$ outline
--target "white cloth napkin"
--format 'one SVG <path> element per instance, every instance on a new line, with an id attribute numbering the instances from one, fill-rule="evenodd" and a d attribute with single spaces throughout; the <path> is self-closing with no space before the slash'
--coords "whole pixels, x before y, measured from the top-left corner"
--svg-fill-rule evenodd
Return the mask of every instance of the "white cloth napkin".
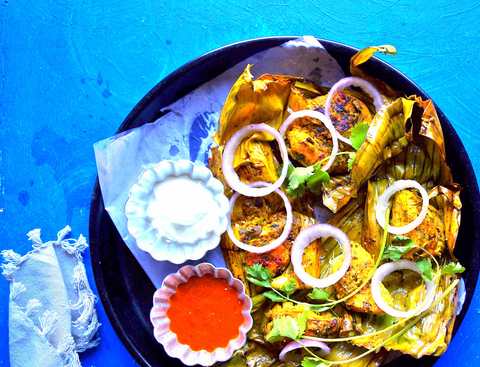
<path id="1" fill-rule="evenodd" d="M 89 286 L 81 254 L 88 247 L 85 237 L 81 235 L 76 239 L 66 238 L 72 229 L 67 226 L 58 232 L 56 241 L 43 242 L 40 237 L 40 229 L 35 229 L 26 234 L 32 243 L 33 250 L 22 256 L 12 250 L 3 250 L 1 254 L 5 261 L 1 266 L 3 274 L 10 283 L 9 318 L 9 337 L 10 363 L 12 367 L 56 367 L 60 366 L 73 367 L 81 366 L 78 353 L 98 345 L 99 340 L 96 336 L 99 325 L 95 308 L 96 297 Z"/>
<path id="2" fill-rule="evenodd" d="M 229 90 L 247 64 L 253 64 L 252 72 L 256 77 L 265 73 L 278 74 L 287 74 L 304 77 L 320 85 L 330 86 L 343 77 L 344 73 L 336 61 L 313 36 L 305 36 L 258 53 L 240 62 L 217 77 L 204 84 L 164 109 L 167 113 L 155 121 L 98 142 L 94 146 L 99 180 L 105 207 L 122 238 L 155 286 L 158 288 L 166 275 L 177 270 L 179 266 L 168 262 L 159 262 L 138 248 L 133 237 L 128 233 L 124 209 L 130 188 L 136 181 L 144 166 L 166 159 L 187 159 L 206 163 L 213 134 L 217 128 L 219 114 Z M 200 261 L 207 261 L 219 266 L 225 266 L 221 252 L 218 248 L 206 254 Z"/>

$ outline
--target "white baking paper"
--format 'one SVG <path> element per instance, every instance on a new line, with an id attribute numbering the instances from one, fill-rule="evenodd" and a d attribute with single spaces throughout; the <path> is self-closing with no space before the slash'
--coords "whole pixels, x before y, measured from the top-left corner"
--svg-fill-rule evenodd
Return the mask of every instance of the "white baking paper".
<path id="1" fill-rule="evenodd" d="M 252 73 L 256 76 L 266 73 L 275 74 L 288 74 L 303 77 L 319 85 L 330 86 L 344 76 L 342 69 L 313 36 L 305 36 L 258 53 L 237 64 L 222 74 L 203 85 L 164 109 L 169 112 L 155 121 L 98 142 L 94 146 L 99 181 L 106 209 L 122 238 L 157 289 L 166 275 L 177 270 L 180 266 L 167 262 L 158 262 L 148 254 L 138 249 L 134 238 L 128 234 L 124 209 L 130 188 L 134 183 L 145 165 L 155 163 L 165 159 L 187 159 L 206 163 L 213 134 L 216 130 L 220 111 L 230 88 L 247 64 L 253 64 Z M 206 261 L 219 266 L 225 266 L 220 248 L 217 248 L 195 263 Z M 101 246 L 110 246 L 107 242 Z"/>

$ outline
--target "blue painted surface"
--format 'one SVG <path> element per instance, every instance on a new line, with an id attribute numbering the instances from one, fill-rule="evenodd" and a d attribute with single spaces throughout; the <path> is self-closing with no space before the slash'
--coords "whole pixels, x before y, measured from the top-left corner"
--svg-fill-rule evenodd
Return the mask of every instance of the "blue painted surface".
<path id="1" fill-rule="evenodd" d="M 76 234 L 87 233 L 88 206 L 95 173 L 92 143 L 111 135 L 135 103 L 160 79 L 187 61 L 207 51 L 238 40 L 271 35 L 311 34 L 360 47 L 371 44 L 393 43 L 397 46 L 400 55 L 388 60 L 422 86 L 450 118 L 467 148 L 478 176 L 480 172 L 480 131 L 476 106 L 480 93 L 478 56 L 480 52 L 478 25 L 480 1 L 420 1 L 415 5 L 406 0 L 346 1 L 288 1 L 282 0 L 246 1 L 202 0 L 185 2 L 142 0 L 116 1 L 82 0 L 0 0 L 0 248 L 12 248 L 24 253 L 29 247 L 24 235 L 32 227 L 42 227 L 45 239 L 50 238 L 66 223 L 71 224 Z M 480 291 L 477 291 L 467 316 L 449 349 L 438 365 L 472 366 L 480 364 Z M 99 304 L 102 344 L 97 349 L 81 355 L 84 366 L 132 366 L 136 364 L 118 339 Z M 0 280 L 0 366 L 8 366 L 7 331 L 7 283 Z M 92 282 L 90 261 L 87 255 L 88 272 Z"/>

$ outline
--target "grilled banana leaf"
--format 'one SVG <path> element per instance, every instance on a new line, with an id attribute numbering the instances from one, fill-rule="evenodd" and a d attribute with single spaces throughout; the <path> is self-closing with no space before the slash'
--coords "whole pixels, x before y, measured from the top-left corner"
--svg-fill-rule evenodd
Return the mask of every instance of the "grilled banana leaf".
<path id="1" fill-rule="evenodd" d="M 380 46 L 370 46 L 363 49 L 357 52 L 350 60 L 350 69 L 351 75 L 355 76 L 360 77 L 367 80 L 375 86 L 380 92 L 383 95 L 389 99 L 394 99 L 398 97 L 399 93 L 389 86 L 388 84 L 381 80 L 372 76 L 361 68 L 360 66 L 366 62 L 378 52 L 389 55 L 394 55 L 397 51 L 395 47 L 391 45 L 384 45 Z"/>
<path id="2" fill-rule="evenodd" d="M 403 149 L 408 143 L 411 134 L 406 123 L 410 120 L 415 102 L 404 98 L 399 98 L 389 105 L 383 110 L 376 114 L 369 128 L 365 141 L 356 154 L 351 173 L 353 183 L 358 188 L 371 177 L 375 170 L 386 160 L 401 153 Z"/>
<path id="3" fill-rule="evenodd" d="M 449 187 L 439 186 L 434 187 L 429 193 L 432 205 L 437 208 L 440 213 L 445 232 L 444 234 L 449 252 L 450 256 L 455 259 L 454 251 L 461 220 L 461 210 L 462 204 L 460 198 L 460 186 L 455 184 Z"/>
<path id="4" fill-rule="evenodd" d="M 256 123 L 266 123 L 275 128 L 279 128 L 284 119 L 284 114 L 286 107 L 292 84 L 298 78 L 280 75 L 264 75 L 254 80 L 250 71 L 252 66 L 248 64 L 246 68 L 231 88 L 221 112 L 218 130 L 213 140 L 219 145 L 223 145 L 228 141 L 232 134 L 245 125 Z M 262 137 L 267 141 L 269 138 Z"/>

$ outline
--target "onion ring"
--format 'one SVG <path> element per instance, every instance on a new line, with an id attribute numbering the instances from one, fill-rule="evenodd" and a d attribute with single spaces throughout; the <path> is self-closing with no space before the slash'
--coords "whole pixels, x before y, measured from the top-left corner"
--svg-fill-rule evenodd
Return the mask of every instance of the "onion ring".
<path id="1" fill-rule="evenodd" d="M 414 188 L 418 190 L 422 197 L 422 207 L 418 216 L 411 222 L 403 226 L 397 227 L 389 225 L 386 229 L 389 233 L 400 235 L 410 232 L 423 222 L 428 212 L 429 198 L 427 191 L 416 181 L 411 180 L 398 180 L 388 187 L 378 199 L 376 207 L 376 219 L 380 226 L 385 229 L 387 225 L 385 216 L 389 200 L 395 193 L 408 188 Z"/>
<path id="2" fill-rule="evenodd" d="M 331 110 L 333 97 L 335 93 L 344 89 L 350 86 L 360 87 L 362 90 L 372 97 L 375 108 L 377 112 L 383 107 L 384 101 L 381 95 L 377 89 L 369 82 L 361 78 L 357 77 L 347 77 L 341 79 L 336 83 L 332 87 L 328 92 L 325 104 L 325 114 L 331 121 L 330 110 Z M 336 130 L 337 136 L 338 134 L 338 139 L 345 143 L 351 145 L 350 139 L 344 137 Z"/>
<path id="3" fill-rule="evenodd" d="M 434 300 L 435 294 L 435 283 L 432 281 L 425 281 L 426 291 L 425 301 L 418 307 L 412 310 L 404 311 L 399 310 L 387 304 L 387 302 L 382 297 L 380 284 L 386 276 L 395 271 L 404 270 L 410 270 L 420 274 L 421 272 L 416 263 L 406 260 L 401 260 L 399 261 L 386 263 L 380 266 L 375 272 L 372 278 L 371 285 L 371 292 L 376 305 L 386 313 L 397 318 L 407 318 L 418 315 L 428 309 Z"/>
<path id="4" fill-rule="evenodd" d="M 309 110 L 302 110 L 291 113 L 287 119 L 283 123 L 280 127 L 279 132 L 283 137 L 290 126 L 295 120 L 299 118 L 308 117 L 320 120 L 323 123 L 330 133 L 332 138 L 332 150 L 329 159 L 326 164 L 322 168 L 322 170 L 327 171 L 332 165 L 337 155 L 338 151 L 338 133 L 329 118 L 322 113 L 317 111 Z"/>
<path id="5" fill-rule="evenodd" d="M 279 189 L 275 189 L 275 192 L 281 197 L 284 202 L 286 213 L 286 221 L 282 232 L 279 237 L 268 244 L 263 246 L 256 246 L 245 244 L 236 238 L 231 223 L 231 217 L 235 203 L 240 195 L 238 192 L 234 193 L 230 199 L 230 214 L 228 218 L 227 233 L 233 243 L 238 247 L 246 251 L 253 253 L 264 253 L 273 250 L 282 244 L 287 238 L 292 228 L 293 218 L 292 207 L 285 193 Z M 270 184 L 261 181 L 250 184 L 253 187 L 263 187 Z"/>
<path id="6" fill-rule="evenodd" d="M 270 126 L 264 123 L 260 123 L 258 124 L 251 124 L 244 127 L 235 132 L 225 146 L 222 158 L 222 171 L 225 179 L 229 186 L 234 190 L 245 196 L 254 197 L 259 197 L 267 195 L 275 191 L 281 186 L 287 175 L 288 169 L 288 152 L 284 141 L 279 132 Z M 264 132 L 270 134 L 274 137 L 278 144 L 283 164 L 282 170 L 279 179 L 273 183 L 257 188 L 251 186 L 240 181 L 240 179 L 233 166 L 233 162 L 236 150 L 244 138 L 252 132 Z"/>
<path id="7" fill-rule="evenodd" d="M 325 288 L 339 281 L 346 274 L 351 262 L 351 247 L 350 242 L 345 233 L 336 227 L 328 224 L 315 224 L 301 231 L 297 237 L 292 247 L 291 260 L 294 271 L 299 279 L 304 283 L 313 287 L 321 288 Z M 303 253 L 306 247 L 313 241 L 322 237 L 333 237 L 338 241 L 344 252 L 344 259 L 340 268 L 334 273 L 320 279 L 312 276 L 305 271 L 302 264 Z"/>
<path id="8" fill-rule="evenodd" d="M 280 361 L 284 361 L 287 353 L 291 351 L 305 347 L 313 347 L 320 348 L 324 353 L 328 353 L 330 352 L 330 348 L 324 343 L 320 341 L 313 340 L 307 339 L 300 339 L 297 341 L 292 341 L 287 344 L 281 351 L 279 354 L 279 359 Z"/>

